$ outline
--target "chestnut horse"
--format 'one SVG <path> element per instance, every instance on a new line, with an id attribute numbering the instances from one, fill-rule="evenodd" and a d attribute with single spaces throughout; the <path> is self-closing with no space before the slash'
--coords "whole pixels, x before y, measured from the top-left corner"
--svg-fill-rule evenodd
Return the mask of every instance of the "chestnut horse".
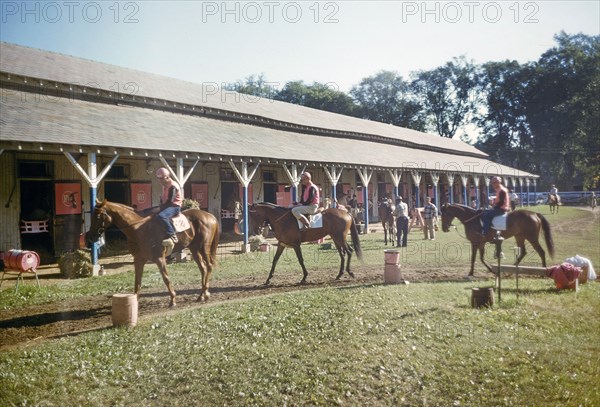
<path id="1" fill-rule="evenodd" d="M 508 213 L 506 230 L 501 232 L 501 236 L 506 239 L 514 236 L 517 245 L 520 249 L 520 254 L 515 262 L 517 266 L 526 255 L 525 244 L 526 239 L 541 257 L 543 267 L 546 267 L 545 253 L 539 242 L 539 234 L 542 229 L 550 256 L 554 257 L 554 245 L 550 225 L 546 218 L 541 214 L 526 210 L 517 210 Z M 481 261 L 489 271 L 494 272 L 484 258 L 485 243 L 492 241 L 496 233 L 492 228 L 483 239 L 481 237 L 481 210 L 476 210 L 465 205 L 453 204 L 442 206 L 441 210 L 442 216 L 442 231 L 448 232 L 453 219 L 457 218 L 464 224 L 466 237 L 471 243 L 471 266 L 469 276 L 473 276 L 474 266 L 477 250 L 479 250 Z"/>
<path id="2" fill-rule="evenodd" d="M 158 267 L 171 298 L 170 303 L 171 308 L 176 305 L 176 294 L 169 279 L 166 262 L 166 249 L 162 244 L 165 232 L 163 226 L 156 216 L 141 217 L 133 208 L 105 200 L 97 203 L 92 216 L 90 228 L 86 235 L 86 242 L 89 244 L 99 239 L 109 225 L 114 225 L 126 235 L 128 244 L 128 250 L 134 256 L 135 278 L 134 293 L 140 296 L 143 269 L 146 262 L 153 261 Z M 202 289 L 197 301 L 206 301 L 210 296 L 209 289 L 211 272 L 216 262 L 216 256 L 219 239 L 218 221 L 212 214 L 198 209 L 189 209 L 182 212 L 189 220 L 191 228 L 177 234 L 179 241 L 174 247 L 175 252 L 187 247 L 201 272 L 202 280 Z"/>
<path id="3" fill-rule="evenodd" d="M 276 265 L 285 248 L 290 247 L 294 249 L 303 272 L 303 277 L 300 283 L 305 283 L 308 275 L 304 262 L 301 249 L 301 242 L 315 241 L 328 235 L 332 237 L 341 259 L 340 269 L 336 279 L 340 279 L 345 269 L 350 276 L 354 278 L 354 274 L 350 271 L 350 261 L 353 250 L 345 239 L 350 231 L 353 246 L 358 258 L 362 260 L 362 251 L 356 225 L 349 212 L 334 208 L 330 208 L 323 211 L 323 226 L 319 228 L 299 229 L 298 222 L 289 208 L 282 207 L 268 203 L 258 203 L 250 206 L 249 215 L 252 221 L 248 223 L 253 226 L 252 233 L 256 234 L 260 233 L 260 227 L 269 224 L 278 242 L 277 249 L 273 259 L 271 270 L 264 285 L 268 285 L 273 276 Z M 347 255 L 347 263 L 345 260 Z"/>
<path id="4" fill-rule="evenodd" d="M 391 245 L 394 246 L 394 241 L 396 236 L 395 229 L 395 220 L 393 214 L 394 207 L 391 201 L 386 199 L 378 205 L 378 216 L 383 225 L 384 233 L 384 241 L 386 246 L 388 243 L 388 234 L 390 239 Z"/>
<path id="5" fill-rule="evenodd" d="M 550 194 L 548 196 L 548 206 L 549 204 L 551 214 L 558 214 L 559 207 L 560 203 L 556 195 Z"/>

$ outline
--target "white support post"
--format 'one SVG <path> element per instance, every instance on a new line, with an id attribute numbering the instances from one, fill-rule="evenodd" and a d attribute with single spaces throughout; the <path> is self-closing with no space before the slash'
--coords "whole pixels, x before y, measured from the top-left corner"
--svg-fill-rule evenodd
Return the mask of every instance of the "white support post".
<path id="1" fill-rule="evenodd" d="M 363 190 L 364 212 L 364 218 L 365 226 L 364 233 L 368 233 L 369 218 L 368 213 L 369 208 L 368 197 L 368 186 L 370 181 L 373 174 L 373 170 L 371 170 L 364 168 L 366 169 L 356 169 L 363 184 Z"/>
<path id="2" fill-rule="evenodd" d="M 181 189 L 182 197 L 185 184 L 193 172 L 200 160 L 198 158 L 190 169 L 185 173 L 183 162 L 183 158 L 177 158 L 176 163 L 176 170 L 173 170 L 168 163 L 165 158 L 161 156 L 159 158 L 163 165 L 168 169 L 171 174 L 171 177 L 177 182 Z"/>
<path id="3" fill-rule="evenodd" d="M 243 228 L 242 232 L 244 237 L 243 240 L 243 252 L 249 252 L 249 245 L 248 243 L 249 239 L 248 226 L 249 222 L 248 217 L 248 187 L 257 170 L 259 167 L 260 163 L 257 163 L 255 167 L 249 173 L 248 168 L 248 164 L 245 160 L 241 164 L 241 169 L 238 169 L 233 160 L 229 160 L 230 165 L 243 187 L 242 209 L 243 213 Z"/>
<path id="4" fill-rule="evenodd" d="M 336 187 L 339 180 L 343 171 L 343 167 L 338 167 L 334 165 L 329 168 L 328 167 L 324 167 L 325 172 L 329 180 L 332 185 L 332 207 L 337 207 L 336 192 Z"/>
<path id="5" fill-rule="evenodd" d="M 447 180 L 448 178 L 449 188 L 448 192 L 449 196 L 449 204 L 453 204 L 454 202 L 454 193 L 453 189 L 454 181 L 455 176 L 452 174 L 446 174 Z"/>
<path id="6" fill-rule="evenodd" d="M 410 171 L 411 176 L 414 184 L 414 187 L 413 192 L 415 196 L 415 207 L 420 207 L 420 201 L 419 192 L 420 188 L 419 188 L 422 175 L 420 172 L 416 171 Z"/>
<path id="7" fill-rule="evenodd" d="M 400 195 L 399 192 L 398 186 L 400 182 L 402 175 L 402 171 L 395 169 L 393 170 L 389 170 L 389 173 L 391 177 L 394 184 L 394 194 L 396 198 Z"/>
<path id="8" fill-rule="evenodd" d="M 429 174 L 431 176 L 434 188 L 434 197 L 435 204 L 439 211 L 440 208 L 439 191 L 439 181 L 440 177 L 439 173 L 433 173 L 433 172 Z"/>
<path id="9" fill-rule="evenodd" d="M 290 169 L 288 169 L 287 164 L 282 164 L 283 168 L 292 186 L 290 193 L 292 194 L 291 199 L 292 203 L 297 201 L 297 193 L 298 187 L 300 183 L 301 177 L 301 173 L 305 171 L 306 166 L 299 173 L 296 164 L 292 164 Z"/>
<path id="10" fill-rule="evenodd" d="M 112 167 L 119 157 L 117 153 L 108 165 L 97 175 L 96 153 L 88 153 L 88 169 L 87 173 L 69 152 L 62 152 L 65 156 L 72 164 L 88 184 L 90 188 L 90 217 L 96 202 L 97 194 L 97 187 L 101 181 Z M 98 247 L 97 243 L 94 243 L 91 248 L 92 276 L 98 276 L 101 268 L 98 262 Z"/>

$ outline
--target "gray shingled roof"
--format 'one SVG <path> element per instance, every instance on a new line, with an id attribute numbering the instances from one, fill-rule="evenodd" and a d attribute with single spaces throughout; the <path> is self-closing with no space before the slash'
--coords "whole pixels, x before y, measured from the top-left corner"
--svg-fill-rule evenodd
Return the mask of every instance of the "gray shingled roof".
<path id="1" fill-rule="evenodd" d="M 171 151 L 230 157 L 245 157 L 327 163 L 341 163 L 365 166 L 397 168 L 414 168 L 456 172 L 496 173 L 521 177 L 534 175 L 490 162 L 482 152 L 463 142 L 389 125 L 345 116 L 281 102 L 230 94 L 216 94 L 205 86 L 133 70 L 30 48 L 0 42 L 0 72 L 39 79 L 48 85 L 54 82 L 84 85 L 107 90 L 129 83 L 137 86 L 136 99 L 157 98 L 191 105 L 237 112 L 312 127 L 381 136 L 426 146 L 437 145 L 450 153 L 417 149 L 368 141 L 297 133 L 246 124 L 144 108 L 92 102 L 83 100 L 50 98 L 23 98 L 17 91 L 6 92 L 2 100 L 0 146 L 8 146 L 5 142 L 44 143 L 67 146 L 72 145 L 114 147 L 125 149 Z"/>

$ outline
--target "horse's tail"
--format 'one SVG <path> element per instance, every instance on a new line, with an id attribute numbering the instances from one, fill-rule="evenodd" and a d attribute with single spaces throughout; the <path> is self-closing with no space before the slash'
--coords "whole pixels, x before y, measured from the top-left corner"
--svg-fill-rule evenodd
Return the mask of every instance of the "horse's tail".
<path id="1" fill-rule="evenodd" d="M 354 220 L 355 219 L 352 219 L 351 230 L 351 237 L 353 246 L 358 259 L 362 260 L 362 250 L 357 226 Z"/>
<path id="2" fill-rule="evenodd" d="M 542 214 L 538 213 L 537 214 L 537 215 L 541 222 L 546 244 L 551 258 L 553 258 L 555 250 L 554 245 L 550 224 L 547 220 Z"/>
<path id="3" fill-rule="evenodd" d="M 220 236 L 219 231 L 218 223 L 216 223 L 213 232 L 213 237 L 210 246 L 210 250 L 209 254 L 210 258 L 210 262 L 213 267 L 216 265 L 217 261 L 217 256 L 219 241 Z"/>

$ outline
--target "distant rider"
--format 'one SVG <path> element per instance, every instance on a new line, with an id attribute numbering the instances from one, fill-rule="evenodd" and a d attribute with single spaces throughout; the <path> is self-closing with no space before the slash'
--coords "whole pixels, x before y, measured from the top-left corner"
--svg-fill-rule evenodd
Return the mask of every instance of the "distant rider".
<path id="1" fill-rule="evenodd" d="M 558 190 L 554 184 L 552 184 L 549 192 L 549 196 L 554 196 L 557 203 L 560 203 L 560 197 L 558 194 Z"/>

